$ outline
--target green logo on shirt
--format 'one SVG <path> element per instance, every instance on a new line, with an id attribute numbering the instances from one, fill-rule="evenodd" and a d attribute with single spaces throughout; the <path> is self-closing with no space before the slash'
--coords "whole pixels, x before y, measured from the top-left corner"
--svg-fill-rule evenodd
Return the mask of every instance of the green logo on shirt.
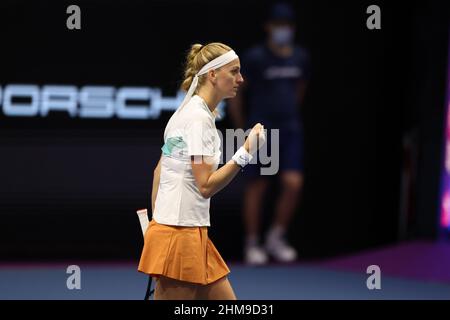
<path id="1" fill-rule="evenodd" d="M 182 149 L 186 147 L 186 144 L 181 136 L 177 137 L 172 137 L 168 138 L 166 143 L 165 143 L 161 149 L 162 149 L 164 155 L 172 155 L 174 150 L 174 148 Z"/>

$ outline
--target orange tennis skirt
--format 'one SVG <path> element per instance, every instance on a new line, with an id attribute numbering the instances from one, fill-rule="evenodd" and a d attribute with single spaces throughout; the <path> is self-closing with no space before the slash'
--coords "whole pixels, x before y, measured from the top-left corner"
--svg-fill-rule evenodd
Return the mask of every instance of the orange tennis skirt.
<path id="1" fill-rule="evenodd" d="M 151 220 L 145 234 L 144 241 L 144 246 L 138 268 L 138 271 L 151 275 L 153 277 L 163 276 L 183 281 L 204 285 L 209 284 L 227 275 L 230 271 L 226 264 L 208 236 L 206 226 L 202 227 L 187 227 L 173 226 L 160 224 L 153 220 Z"/>

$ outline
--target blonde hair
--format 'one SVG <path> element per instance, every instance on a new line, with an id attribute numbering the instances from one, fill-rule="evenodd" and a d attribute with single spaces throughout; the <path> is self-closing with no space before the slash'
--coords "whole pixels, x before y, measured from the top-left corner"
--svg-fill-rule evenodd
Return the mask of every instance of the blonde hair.
<path id="1" fill-rule="evenodd" d="M 209 62 L 232 49 L 228 46 L 222 43 L 217 42 L 213 42 L 206 45 L 197 44 L 193 44 L 190 49 L 187 55 L 186 60 L 184 72 L 184 79 L 180 87 L 187 92 L 191 84 L 195 75 L 199 72 L 201 68 Z M 204 84 L 207 74 L 206 74 L 199 76 L 198 84 L 194 94 L 197 94 L 200 87 Z M 217 109 L 213 113 L 217 118 L 218 114 Z"/>

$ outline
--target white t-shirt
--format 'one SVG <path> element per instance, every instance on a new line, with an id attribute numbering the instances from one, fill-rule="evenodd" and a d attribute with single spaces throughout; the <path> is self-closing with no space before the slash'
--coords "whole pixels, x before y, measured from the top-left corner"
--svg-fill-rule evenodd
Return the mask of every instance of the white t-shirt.
<path id="1" fill-rule="evenodd" d="M 221 141 L 216 129 L 214 115 L 200 96 L 194 95 L 182 109 L 175 112 L 167 123 L 164 134 L 164 144 L 162 151 L 160 182 L 155 204 L 153 218 L 157 223 L 180 226 L 210 226 L 210 199 L 205 199 L 198 190 L 192 170 L 191 155 L 202 155 L 212 157 L 213 163 L 213 171 L 217 170 L 221 155 L 220 147 Z"/>

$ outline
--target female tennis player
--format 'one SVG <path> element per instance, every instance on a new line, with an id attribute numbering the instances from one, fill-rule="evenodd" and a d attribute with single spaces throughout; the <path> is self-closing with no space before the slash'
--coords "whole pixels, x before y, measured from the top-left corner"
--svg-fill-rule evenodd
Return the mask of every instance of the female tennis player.
<path id="1" fill-rule="evenodd" d="M 252 129 L 243 146 L 233 155 L 232 159 L 218 169 L 218 165 L 221 159 L 220 138 L 215 127 L 216 108 L 223 99 L 235 97 L 238 89 L 244 80 L 240 72 L 240 60 L 234 51 L 227 45 L 220 43 L 210 43 L 206 45 L 194 44 L 187 56 L 186 66 L 182 88 L 187 91 L 185 98 L 166 125 L 161 157 L 154 171 L 152 194 L 152 219 L 145 233 L 143 249 L 138 270 L 152 276 L 156 282 L 154 299 L 161 299 L 204 299 L 236 300 L 236 297 L 227 276 L 230 270 L 207 235 L 210 224 L 210 198 L 230 183 L 240 170 L 251 161 L 254 154 L 265 143 L 265 132 L 262 124 L 258 123 Z"/>

